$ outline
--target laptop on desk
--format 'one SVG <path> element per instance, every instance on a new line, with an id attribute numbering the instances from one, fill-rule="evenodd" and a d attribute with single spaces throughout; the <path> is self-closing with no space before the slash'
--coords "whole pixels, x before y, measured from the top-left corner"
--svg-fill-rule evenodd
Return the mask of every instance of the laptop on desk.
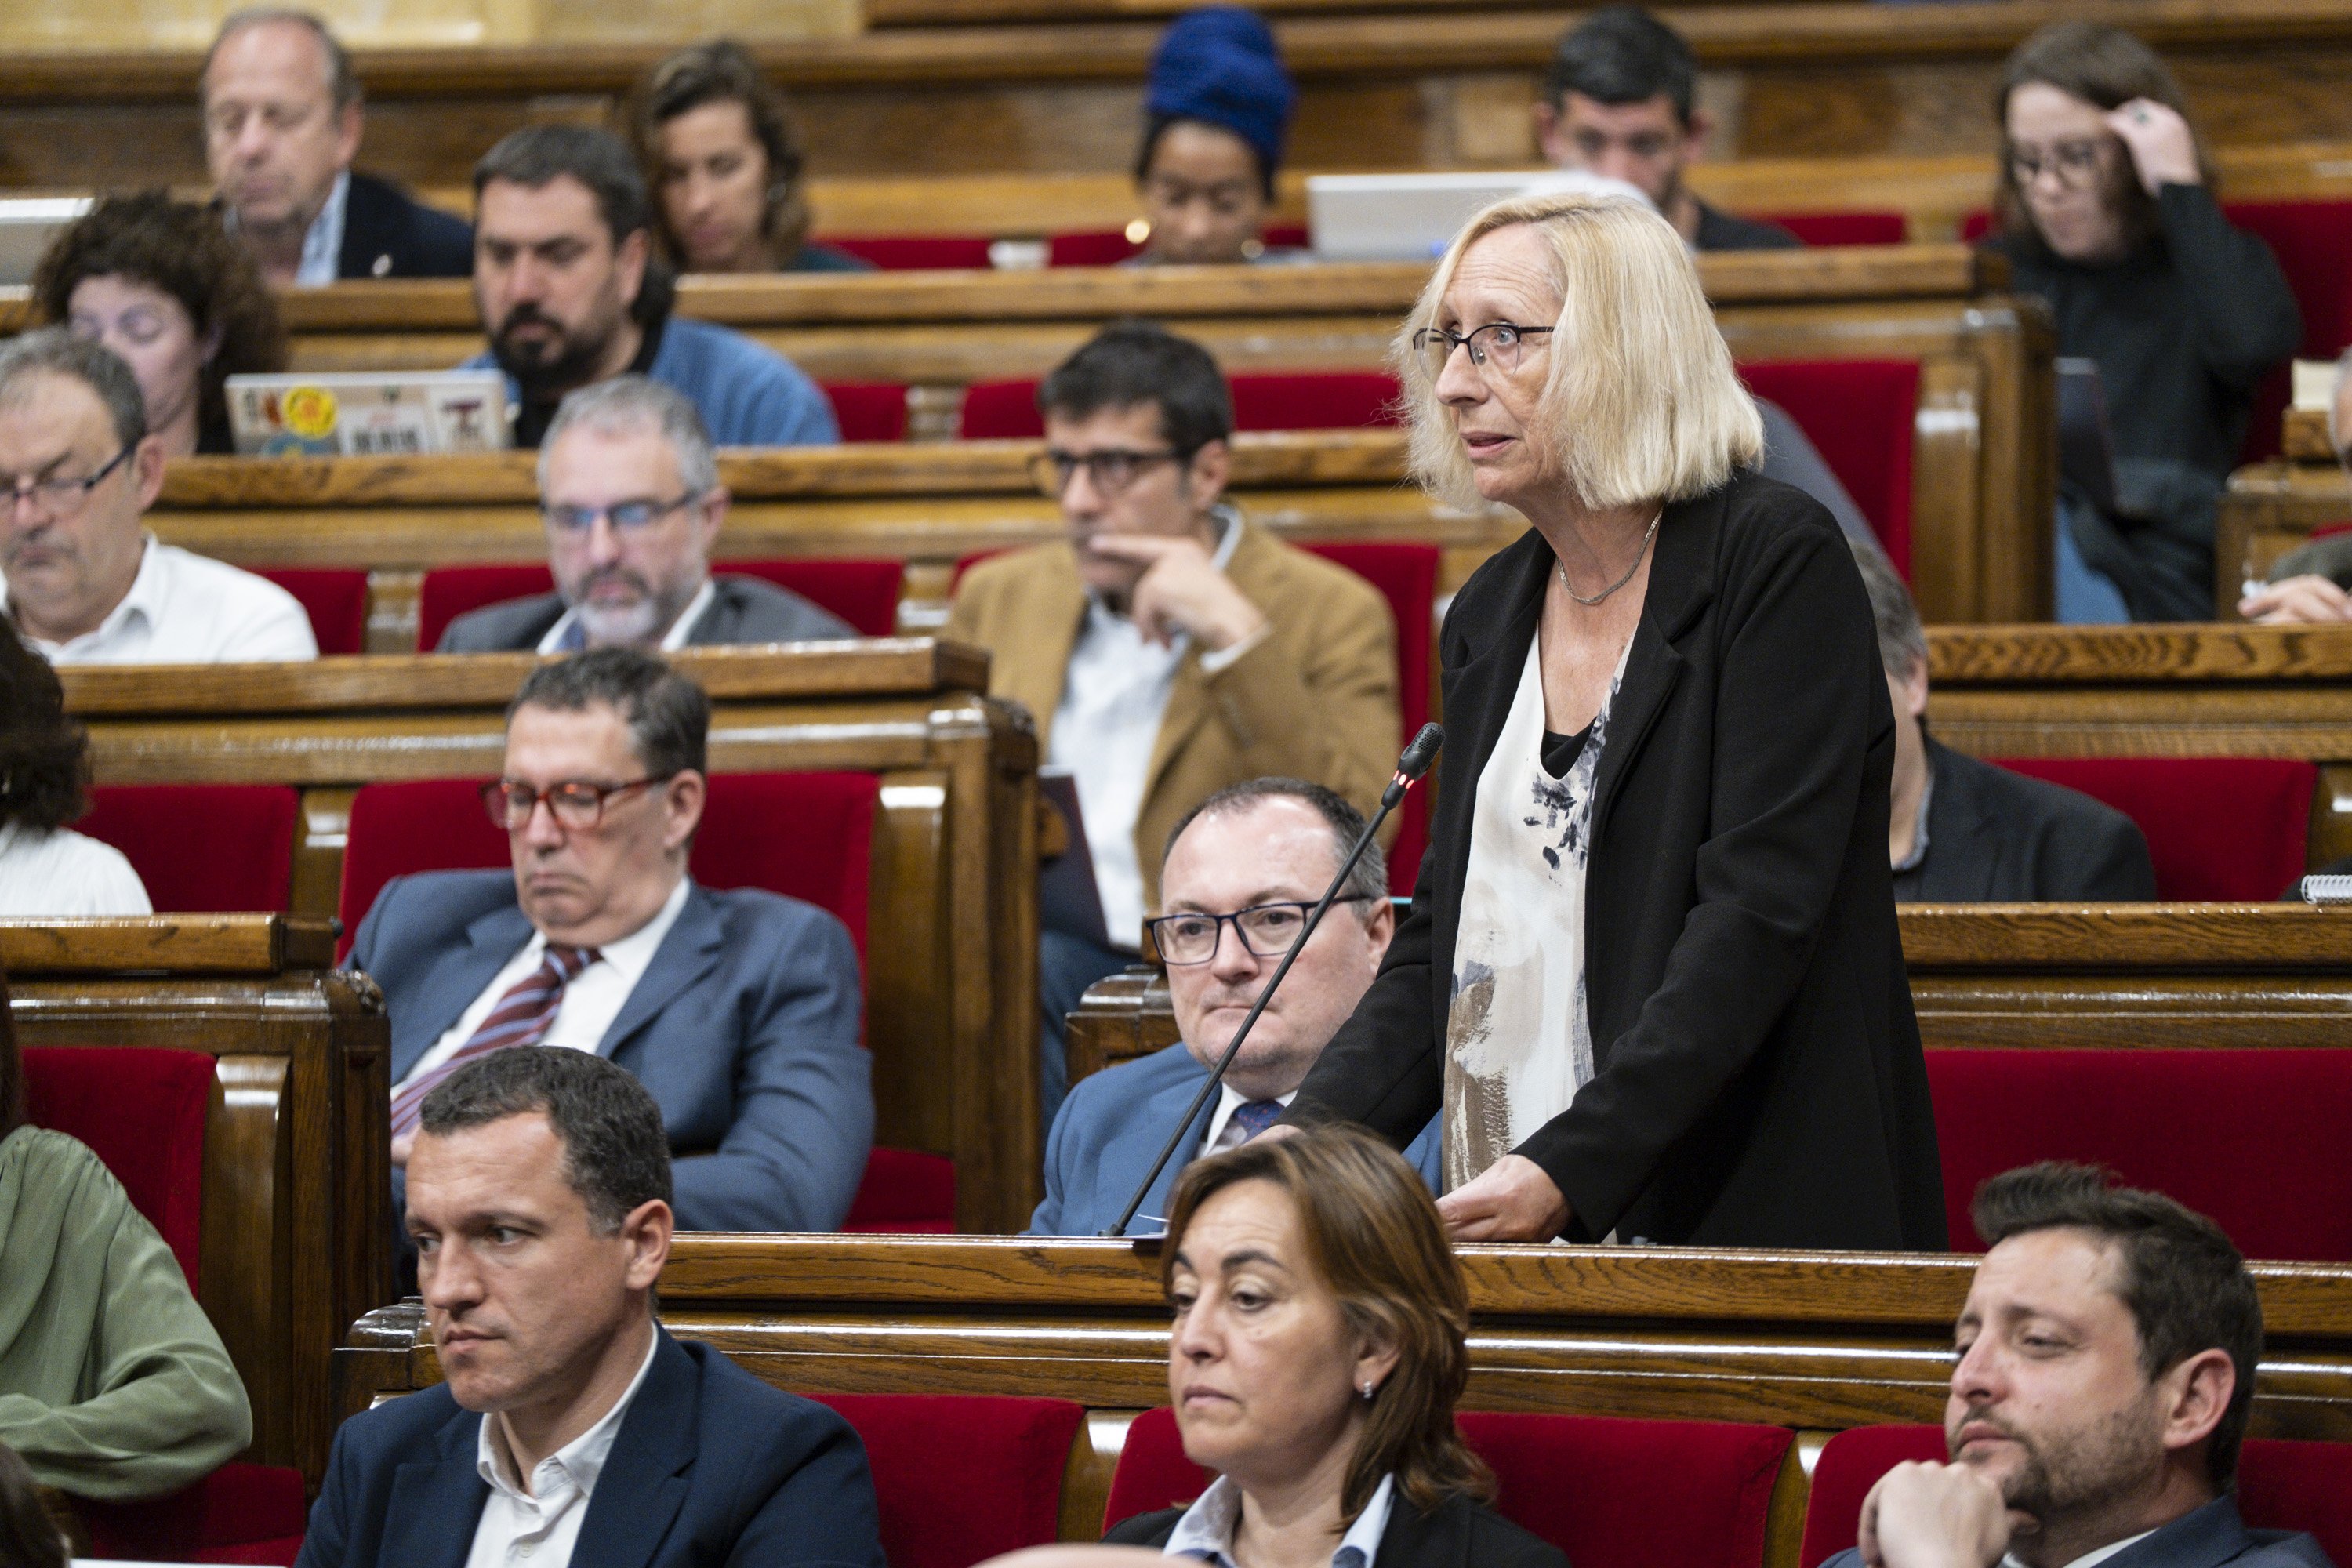
<path id="1" fill-rule="evenodd" d="M 470 371 L 244 375 L 227 377 L 226 391 L 236 449 L 241 456 L 416 456 L 503 450 L 513 444 L 505 376 L 493 369 Z"/>

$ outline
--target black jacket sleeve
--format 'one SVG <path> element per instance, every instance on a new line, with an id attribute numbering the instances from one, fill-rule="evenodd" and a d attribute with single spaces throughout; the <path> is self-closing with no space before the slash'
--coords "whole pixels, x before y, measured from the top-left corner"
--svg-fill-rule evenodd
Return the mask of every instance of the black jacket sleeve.
<path id="1" fill-rule="evenodd" d="M 2168 184 L 2159 188 L 2158 215 L 2173 262 L 2189 286 L 2181 292 L 2193 312 L 2186 326 L 2209 373 L 2226 385 L 2244 391 L 2296 353 L 2303 332 L 2298 305 L 2277 261 L 2264 240 L 2231 225 L 2208 189 L 2201 185 Z"/>

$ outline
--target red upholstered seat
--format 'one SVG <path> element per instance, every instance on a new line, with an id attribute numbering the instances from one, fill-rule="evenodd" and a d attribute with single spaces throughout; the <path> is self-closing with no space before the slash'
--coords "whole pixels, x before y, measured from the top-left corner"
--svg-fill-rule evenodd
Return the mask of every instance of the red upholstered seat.
<path id="1" fill-rule="evenodd" d="M 299 1553 L 308 1520 L 304 1479 L 299 1469 L 232 1462 L 180 1493 L 135 1503 L 76 1503 L 90 1534 L 90 1558 L 119 1561 L 257 1564 L 292 1568 Z"/>
<path id="2" fill-rule="evenodd" d="M 1072 232 L 1050 237 L 1047 243 L 1047 266 L 1056 268 L 1117 266 L 1140 254 L 1143 245 L 1129 239 L 1124 229 Z M 1308 229 L 1303 225 L 1272 225 L 1263 229 L 1263 242 L 1268 248 L 1304 248 L 1309 242 Z"/>
<path id="3" fill-rule="evenodd" d="M 2090 795 L 2135 820 L 2148 842 L 2160 897 L 2168 900 L 2271 901 L 2305 872 L 2309 816 L 2319 776 L 2315 763 L 2292 760 L 2238 758 L 1996 759 L 2003 767 Z"/>
<path id="4" fill-rule="evenodd" d="M 967 387 L 959 418 L 958 437 L 962 439 L 1035 439 L 1043 436 L 1043 420 L 1034 405 L 1037 379 L 1021 379 L 974 383 Z"/>
<path id="5" fill-rule="evenodd" d="M 2352 1053 L 2326 1048 L 2215 1048 L 2204 1049 L 1937 1049 L 1927 1052 L 1952 1246 L 1958 1250 L 1981 1249 L 1967 1211 L 1979 1184 L 1999 1173 L 2044 1159 L 2084 1161 L 2110 1167 L 2128 1184 L 2161 1191 L 2219 1223 L 2248 1257 L 2259 1258 L 2352 1262 L 2352 1145 L 2342 1131 L 2352 1124 Z"/>
<path id="6" fill-rule="evenodd" d="M 1383 373 L 1242 374 L 1228 377 L 1238 431 L 1270 431 L 1370 427 L 1393 425 L 1399 388 L 1396 379 Z M 967 389 L 959 424 L 959 437 L 964 439 L 1036 439 L 1044 435 L 1043 418 L 1035 405 L 1036 379 L 974 383 Z"/>
<path id="7" fill-rule="evenodd" d="M 369 604 L 368 574 L 364 569 L 322 569 L 258 568 L 257 574 L 286 590 L 300 603 L 311 625 L 321 656 L 351 656 L 364 653 Z"/>
<path id="8" fill-rule="evenodd" d="M 1794 234 L 1808 246 L 1900 245 L 1907 239 L 1907 217 L 1903 212 L 1888 210 L 1857 210 L 1853 211 L 1756 215 L 1756 220 L 1779 225 Z"/>
<path id="9" fill-rule="evenodd" d="M 907 386 L 892 383 L 824 383 L 821 388 L 834 410 L 844 443 L 887 443 L 905 440 L 908 426 Z"/>
<path id="10" fill-rule="evenodd" d="M 821 242 L 860 258 L 883 270 L 935 269 L 985 269 L 991 268 L 991 239 L 984 236 L 919 236 L 912 237 L 826 237 Z"/>
<path id="11" fill-rule="evenodd" d="M 1388 600 L 1395 624 L 1402 735 L 1400 749 L 1429 718 L 1433 609 L 1440 551 L 1435 545 L 1400 543 L 1345 543 L 1308 545 L 1309 552 L 1357 573 L 1378 588 Z M 1426 783 L 1411 792 L 1399 810 L 1400 826 L 1390 858 L 1391 890 L 1402 895 L 1411 895 L 1426 840 L 1428 790 Z M 1356 802 L 1360 809 L 1370 810 L 1374 802 Z"/>
<path id="12" fill-rule="evenodd" d="M 1742 1424 L 1465 1412 L 1457 1417 L 1464 1437 L 1495 1471 L 1501 1488 L 1495 1507 L 1506 1517 L 1562 1549 L 1579 1568 L 1643 1568 L 1664 1563 L 1682 1568 L 1754 1568 L 1762 1562 L 1769 1498 L 1794 1435 L 1784 1427 Z M 1185 1458 L 1173 1413 L 1164 1406 L 1145 1412 L 1131 1424 L 1111 1486 L 1106 1524 L 1196 1499 L 1212 1477 Z"/>
<path id="13" fill-rule="evenodd" d="M 117 848 L 131 861 L 158 912 L 271 912 L 289 908 L 293 843 L 299 809 L 299 793 L 287 785 L 101 785 L 89 790 L 91 808 L 74 828 Z"/>
<path id="14" fill-rule="evenodd" d="M 2303 334 L 2297 354 L 2309 359 L 2334 359 L 2352 340 L 2352 272 L 2344 263 L 2352 251 L 2352 201 L 2225 202 L 2224 210 L 2232 223 L 2262 237 L 2269 245 L 2294 296 L 2302 316 Z M 2250 463 L 2276 456 L 2280 450 L 2282 416 L 2289 399 L 2291 371 L 2283 364 L 2267 376 L 2257 392 L 2240 462 Z"/>
<path id="15" fill-rule="evenodd" d="M 2308 1531 L 2315 1536 L 2333 1562 L 2352 1562 L 2352 1444 L 2249 1438 L 2242 1448 L 2238 1479 L 2239 1505 L 2245 1521 L 2253 1528 Z M 1900 1461 L 1942 1461 L 1947 1451 L 1941 1427 L 1923 1425 L 1861 1427 L 1836 1434 L 1824 1447 L 1815 1464 L 1800 1556 L 1800 1568 L 1813 1568 L 1856 1542 L 1861 1506 L 1876 1480 Z"/>
<path id="16" fill-rule="evenodd" d="M 847 1419 L 864 1441 L 874 1479 L 884 1554 L 894 1568 L 963 1568 L 996 1555 L 1056 1540 L 1063 1481 L 1070 1452 L 1085 1418 L 1085 1407 L 1072 1401 L 1007 1396 L 898 1394 L 813 1395 Z"/>
<path id="17" fill-rule="evenodd" d="M 895 559 L 811 558 L 716 563 L 715 574 L 755 577 L 798 594 L 845 620 L 862 636 L 889 636 L 895 630 L 898 603 L 903 579 L 903 563 Z M 450 621 L 467 612 L 510 600 L 549 593 L 554 585 L 551 572 L 542 563 L 442 567 L 425 573 L 419 590 L 418 651 L 435 649 Z"/>
<path id="18" fill-rule="evenodd" d="M 950 1234 L 955 1232 L 955 1174 L 953 1162 L 945 1156 L 919 1151 L 877 1147 L 872 1150 L 861 1184 L 841 1229 L 847 1234 Z"/>
<path id="19" fill-rule="evenodd" d="M 1854 500 L 1898 572 L 1909 576 L 1915 426 L 1919 371 L 1916 361 L 1768 362 L 1742 364 L 1740 374 L 1754 394 L 1781 405 L 1799 425 Z"/>

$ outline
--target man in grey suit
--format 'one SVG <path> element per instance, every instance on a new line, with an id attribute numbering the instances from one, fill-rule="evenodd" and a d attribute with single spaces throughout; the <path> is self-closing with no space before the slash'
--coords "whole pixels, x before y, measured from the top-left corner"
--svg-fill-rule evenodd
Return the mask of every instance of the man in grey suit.
<path id="1" fill-rule="evenodd" d="M 564 398 L 539 450 L 538 480 L 556 592 L 487 606 L 453 619 L 437 646 L 444 652 L 536 651 L 548 654 L 620 645 L 666 652 L 681 647 L 855 637 L 852 626 L 802 596 L 753 578 L 711 575 L 709 557 L 730 502 L 703 421 L 688 398 L 663 383 L 629 374 L 593 384 Z"/>
<path id="2" fill-rule="evenodd" d="M 1046 1194 L 1033 1215 L 1030 1234 L 1094 1236 L 1116 1220 L 1226 1047 L 1366 823 L 1355 807 L 1326 786 L 1295 779 L 1260 778 L 1218 791 L 1177 822 L 1162 860 L 1162 916 L 1150 923 L 1166 970 L 1181 1041 L 1156 1053 L 1114 1066 L 1075 1085 L 1053 1121 L 1045 1158 Z M 1148 1194 L 1130 1231 L 1142 1236 L 1164 1230 L 1167 1199 L 1180 1173 L 1193 1158 L 1236 1146 L 1267 1126 L 1286 1107 L 1324 1047 L 1370 986 L 1395 929 L 1384 858 L 1373 843 L 1244 1045 L 1216 1097 L 1208 1101 Z M 1433 1186 L 1437 1169 L 1437 1128 L 1433 1121 L 1405 1153 Z"/>
<path id="3" fill-rule="evenodd" d="M 382 986 L 390 1014 L 393 1163 L 404 1171 L 425 1094 L 463 1064 L 506 1047 L 546 1044 L 594 1052 L 635 1074 L 658 1104 L 676 1162 L 674 1211 L 682 1228 L 765 1231 L 835 1230 L 845 1218 L 866 1162 L 874 1116 L 866 1058 L 858 1039 L 862 987 L 849 932 L 832 914 L 771 892 L 703 889 L 688 875 L 688 851 L 704 809 L 708 699 L 696 684 L 640 650 L 608 647 L 539 668 L 509 708 L 503 777 L 484 788 L 485 801 L 509 834 L 512 870 L 424 873 L 389 882 L 362 925 L 351 962 Z"/>
<path id="4" fill-rule="evenodd" d="M 2050 1163 L 2010 1172 L 1983 1184 L 1971 1209 L 1977 1230 L 1990 1244 L 1960 1314 L 1944 1427 L 1951 1462 L 1897 1464 L 1867 1495 L 1857 1527 L 1861 1544 L 1831 1560 L 1826 1568 L 2323 1568 L 2329 1561 L 2312 1536 L 2248 1530 L 2239 1513 L 2233 1486 L 2262 1349 L 2262 1307 L 2241 1255 L 2216 1225 L 2159 1194 L 2115 1187 L 2102 1170 Z"/>

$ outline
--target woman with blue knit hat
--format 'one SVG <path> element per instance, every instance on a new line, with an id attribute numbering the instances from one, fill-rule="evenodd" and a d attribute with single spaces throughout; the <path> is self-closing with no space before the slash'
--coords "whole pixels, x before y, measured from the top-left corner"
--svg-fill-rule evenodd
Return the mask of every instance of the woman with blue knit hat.
<path id="1" fill-rule="evenodd" d="M 1140 261 L 1155 263 L 1234 264 L 1265 257 L 1261 235 L 1275 198 L 1275 182 L 1297 96 L 1267 25 L 1253 12 L 1238 6 L 1213 5 L 1186 13 L 1169 26 L 1154 52 L 1148 86 L 1146 126 L 1135 173 L 1150 230 Z"/>

